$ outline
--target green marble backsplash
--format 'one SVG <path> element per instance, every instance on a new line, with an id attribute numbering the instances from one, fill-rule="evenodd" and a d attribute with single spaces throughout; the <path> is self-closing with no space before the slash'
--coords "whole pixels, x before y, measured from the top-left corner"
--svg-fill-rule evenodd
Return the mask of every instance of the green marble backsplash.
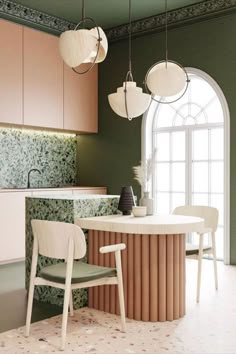
<path id="1" fill-rule="evenodd" d="M 26 130 L 7 128 L 0 128 L 0 188 L 25 188 L 27 185 L 27 173 L 32 168 L 36 168 L 41 171 L 41 175 L 36 172 L 32 172 L 30 177 L 31 187 L 59 187 L 76 184 L 76 159 L 77 141 L 75 135 L 40 131 Z"/>

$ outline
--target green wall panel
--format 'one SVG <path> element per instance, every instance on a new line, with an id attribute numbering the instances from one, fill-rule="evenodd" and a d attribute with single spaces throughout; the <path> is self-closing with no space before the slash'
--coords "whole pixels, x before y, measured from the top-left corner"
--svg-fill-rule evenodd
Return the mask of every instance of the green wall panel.
<path id="1" fill-rule="evenodd" d="M 135 193 L 139 195 L 139 187 L 133 179 L 132 166 L 138 164 L 141 158 L 141 118 L 137 118 L 130 122 L 114 114 L 108 104 L 107 95 L 115 91 L 117 87 L 122 85 L 127 69 L 127 41 L 123 41 L 110 46 L 108 56 L 105 62 L 99 65 L 99 134 L 91 136 L 79 136 L 79 179 L 81 184 L 104 185 L 108 187 L 109 193 L 118 194 L 122 185 L 133 185 Z M 236 14 L 217 18 L 168 31 L 169 45 L 169 58 L 178 61 L 184 66 L 199 68 L 212 76 L 222 89 L 228 102 L 231 119 L 230 123 L 231 127 L 231 183 L 230 187 L 231 219 L 230 229 L 231 235 L 231 263 L 236 265 L 236 219 L 234 215 L 236 208 L 236 142 L 233 135 L 236 130 L 235 118 L 236 114 L 236 48 L 235 44 L 236 32 Z M 164 58 L 164 32 L 137 38 L 132 40 L 133 56 L 133 72 L 135 80 L 141 85 L 147 70 L 154 62 Z"/>

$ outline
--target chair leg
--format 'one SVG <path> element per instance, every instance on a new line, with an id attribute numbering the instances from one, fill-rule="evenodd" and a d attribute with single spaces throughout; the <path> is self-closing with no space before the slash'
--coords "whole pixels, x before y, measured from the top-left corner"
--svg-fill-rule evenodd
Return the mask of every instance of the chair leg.
<path id="1" fill-rule="evenodd" d="M 215 288 L 218 289 L 218 278 L 217 269 L 216 254 L 216 250 L 215 233 L 213 232 L 211 233 L 212 241 L 212 248 L 213 258 L 214 270 L 215 284 Z"/>
<path id="2" fill-rule="evenodd" d="M 199 302 L 200 298 L 200 294 L 201 278 L 202 264 L 203 248 L 203 234 L 200 234 L 199 237 L 199 247 L 198 264 L 198 271 L 197 288 L 197 296 L 196 301 Z"/>
<path id="3" fill-rule="evenodd" d="M 64 296 L 63 313 L 62 321 L 61 340 L 61 350 L 64 350 L 65 346 L 66 336 L 67 323 L 68 317 L 68 313 L 70 298 L 71 290 L 70 286 L 67 286 L 65 290 Z"/>
<path id="4" fill-rule="evenodd" d="M 126 332 L 125 312 L 124 294 L 123 287 L 123 280 L 122 273 L 121 260 L 120 251 L 116 252 L 115 251 L 116 265 L 117 270 L 118 288 L 119 301 L 120 307 L 121 323 L 121 327 L 123 332 Z"/>
<path id="5" fill-rule="evenodd" d="M 25 336 L 28 337 L 30 332 L 30 328 L 32 312 L 33 301 L 34 289 L 34 281 L 33 279 L 30 283 L 28 298 L 27 309 L 26 321 Z"/>
<path id="6" fill-rule="evenodd" d="M 69 308 L 70 306 L 70 316 L 73 316 L 74 315 L 73 306 L 73 294 L 71 289 L 70 296 L 70 303 Z"/>

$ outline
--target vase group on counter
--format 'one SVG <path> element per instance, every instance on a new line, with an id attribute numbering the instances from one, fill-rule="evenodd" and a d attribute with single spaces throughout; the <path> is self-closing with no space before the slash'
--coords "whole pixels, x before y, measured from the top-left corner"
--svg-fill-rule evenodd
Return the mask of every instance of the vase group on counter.
<path id="1" fill-rule="evenodd" d="M 153 198 L 150 197 L 150 193 L 146 191 L 144 193 L 143 191 L 143 196 L 140 200 L 139 202 L 140 206 L 146 206 L 147 208 L 147 215 L 153 215 Z"/>

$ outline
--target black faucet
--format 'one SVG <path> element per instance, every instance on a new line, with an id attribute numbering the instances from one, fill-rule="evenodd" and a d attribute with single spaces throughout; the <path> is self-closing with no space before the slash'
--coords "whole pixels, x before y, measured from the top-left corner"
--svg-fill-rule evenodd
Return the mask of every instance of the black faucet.
<path id="1" fill-rule="evenodd" d="M 36 168 L 33 168 L 29 170 L 27 178 L 27 188 L 30 188 L 30 175 L 32 171 L 36 171 L 41 174 L 41 171 Z"/>

